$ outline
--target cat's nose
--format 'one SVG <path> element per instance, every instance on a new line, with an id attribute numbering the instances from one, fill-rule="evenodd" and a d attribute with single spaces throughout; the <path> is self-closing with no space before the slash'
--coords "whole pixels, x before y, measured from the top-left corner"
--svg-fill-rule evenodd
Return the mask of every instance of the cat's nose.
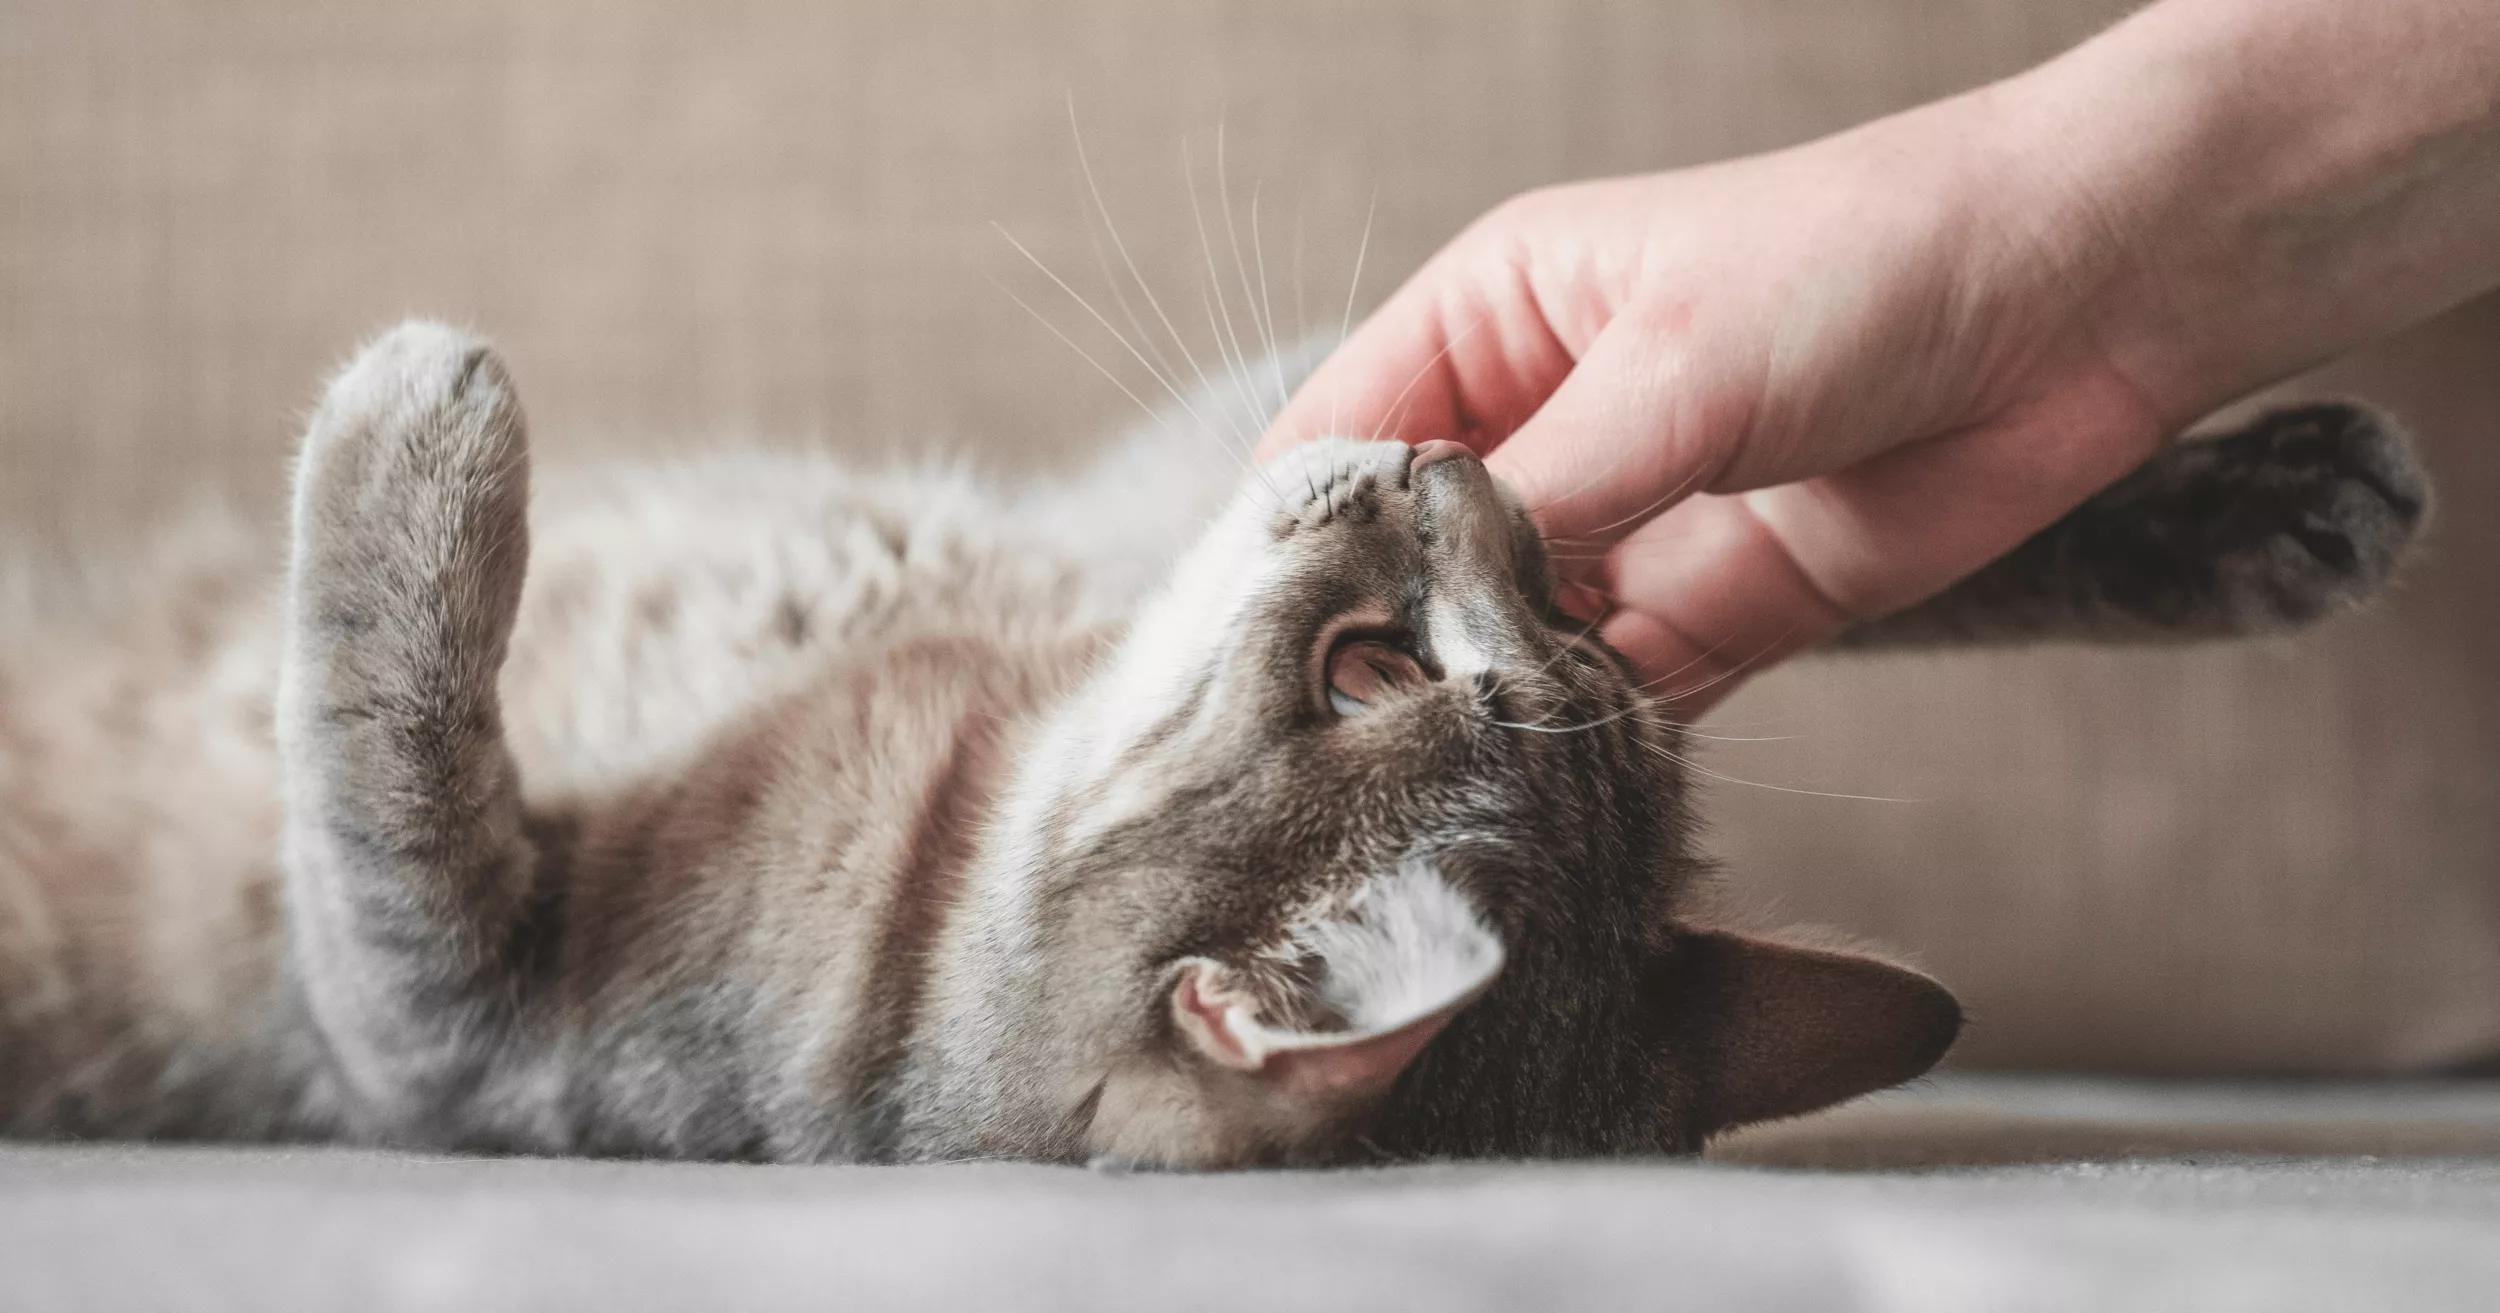
<path id="1" fill-rule="evenodd" d="M 1439 439 L 1431 439 L 1418 444 L 1414 447 L 1409 467 L 1410 474 L 1419 472 L 1431 465 L 1447 459 L 1457 458 L 1474 459 L 1474 453 L 1464 445 L 1454 441 Z"/>

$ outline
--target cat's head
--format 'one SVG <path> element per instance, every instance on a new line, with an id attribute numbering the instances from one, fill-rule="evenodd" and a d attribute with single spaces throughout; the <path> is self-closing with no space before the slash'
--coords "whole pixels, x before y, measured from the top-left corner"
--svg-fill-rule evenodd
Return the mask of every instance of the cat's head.
<path id="1" fill-rule="evenodd" d="M 1088 1055 L 1062 1123 L 1067 1152 L 1139 1163 L 1197 1166 L 1341 1158 L 1365 1153 L 1487 1155 L 1686 1151 L 1723 1126 L 1809 1110 L 1919 1074 L 1940 1056 L 1960 1024 L 1953 998 L 1925 977 L 1869 959 L 1695 931 L 1676 922 L 1680 894 L 1696 874 L 1679 734 L 1624 662 L 1555 607 L 1545 550 L 1528 516 L 1477 460 L 1455 445 L 1319 441 L 1259 469 L 1173 571 L 1037 757 L 1049 780 L 1026 801 L 1029 855 L 1023 977 L 1050 1029 Z"/>

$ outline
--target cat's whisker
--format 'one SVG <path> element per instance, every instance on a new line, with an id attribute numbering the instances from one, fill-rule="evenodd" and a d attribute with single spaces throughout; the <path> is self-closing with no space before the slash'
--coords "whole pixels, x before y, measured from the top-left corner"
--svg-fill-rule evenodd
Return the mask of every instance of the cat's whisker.
<path id="1" fill-rule="evenodd" d="M 1587 551 L 1547 551 L 1550 559 L 1591 560 L 1617 558 L 1627 559 L 1661 550 L 1674 550 L 1676 544 L 1661 542 L 1636 542 L 1619 539 L 1609 543 L 1593 540 L 1581 542 L 1565 535 L 1542 540 L 1547 543 L 1570 543 L 1576 547 L 1586 546 Z"/>
<path id="2" fill-rule="evenodd" d="M 1701 477 L 1701 471 L 1695 470 L 1643 508 L 1608 523 L 1575 536 L 1593 541 L 1603 541 L 1606 535 L 1645 520 L 1662 511 L 1685 493 Z M 1554 498 L 1543 505 L 1548 506 L 1564 498 Z M 1583 489 L 1594 485 L 1596 480 L 1583 484 Z"/>
<path id="3" fill-rule="evenodd" d="M 1234 393 L 1243 403 L 1245 410 L 1255 413 L 1259 406 L 1255 384 L 1251 382 L 1250 367 L 1235 338 L 1230 336 L 1231 320 L 1229 306 L 1219 311 L 1220 288 L 1213 283 L 1212 271 L 1208 281 L 1199 285 L 1199 296 L 1210 330 L 1217 343 L 1220 357 L 1224 360 Z"/>
<path id="4" fill-rule="evenodd" d="M 1350 335 L 1352 313 L 1359 292 L 1370 239 L 1377 210 L 1378 193 L 1376 187 L 1369 200 L 1345 299 L 1336 345 L 1341 347 Z M 1339 398 L 1332 389 L 1329 400 L 1330 411 L 1327 431 L 1332 435 L 1340 434 Z"/>
<path id="5" fill-rule="evenodd" d="M 1218 346 L 1219 356 L 1224 362 L 1234 397 L 1239 400 L 1245 413 L 1257 414 L 1261 409 L 1250 367 L 1235 345 L 1227 345 L 1227 331 L 1230 321 L 1228 309 L 1220 318 L 1214 299 L 1209 293 L 1209 284 L 1202 282 L 1199 287 L 1199 298 L 1211 332 Z"/>
<path id="6" fill-rule="evenodd" d="M 1738 675 L 1753 667 L 1766 656 L 1779 649 L 1796 633 L 1798 626 L 1792 623 L 1788 628 L 1750 656 L 1728 667 L 1712 678 L 1688 688 L 1660 694 L 1663 699 L 1670 702 L 1682 701 Z M 1723 647 L 1726 639 L 1679 669 L 1688 668 Z M 1642 686 L 1644 690 L 1655 684 L 1673 676 L 1674 671 Z"/>
<path id="7" fill-rule="evenodd" d="M 1085 227 L 1089 246 L 1104 285 L 1108 287 L 1121 314 L 1138 342 L 1152 355 L 1156 365 L 1168 379 L 1178 380 L 1180 372 L 1165 353 L 1159 339 L 1143 323 L 1120 280 L 1112 270 L 1104 246 L 1102 228 L 1110 227 L 1106 209 L 1101 229 L 1097 227 L 1093 214 L 1089 211 Z M 1080 161 L 1084 159 L 1081 136 L 1077 126 L 1073 93 L 1069 93 L 1068 104 L 1072 136 L 1076 140 Z M 1102 209 L 1098 191 L 1094 197 L 1097 209 Z M 1237 440 L 1241 435 L 1236 424 L 1233 435 Z M 1086 177 L 1090 185 L 1090 169 Z"/>
<path id="8" fill-rule="evenodd" d="M 1067 100 L 1070 120 L 1081 170 L 1103 225 L 1123 263 L 1148 305 L 1192 370 L 1202 389 L 1212 393 L 1215 387 L 1184 336 L 1176 326 L 1143 276 L 1119 232 L 1108 208 L 1077 127 L 1073 94 Z M 1233 433 L 1247 445 L 1250 435 L 1243 435 L 1235 425 Z"/>
<path id="9" fill-rule="evenodd" d="M 1679 733 L 1691 737 L 1737 742 L 1780 741 L 1807 737 L 1795 734 L 1785 734 L 1756 737 L 1706 733 L 1700 732 L 1701 722 L 1680 720 L 1664 713 L 1643 717 L 1645 724 Z M 1651 695 L 1644 695 L 1652 712 L 1662 712 L 1668 704 L 1664 700 Z M 1734 724 L 1716 725 L 1716 729 L 1740 729 L 1749 727 L 1750 722 Z"/>
<path id="10" fill-rule="evenodd" d="M 1916 803 L 1928 801 L 1924 799 L 1845 793 L 1778 785 L 1738 778 L 1714 771 L 1661 745 L 1643 742 L 1644 748 L 1691 771 L 1721 782 L 1789 794 L 1842 800 L 1890 803 Z"/>
<path id="11" fill-rule="evenodd" d="M 1175 384 L 1150 362 L 1138 347 L 1103 315 L 1097 307 L 1043 261 L 1001 223 L 993 221 L 992 226 L 1012 247 L 1109 334 L 1169 393 L 1195 418 L 1195 414 Z"/>
<path id="12" fill-rule="evenodd" d="M 1570 652 L 1578 648 L 1586 641 L 1611 613 L 1610 608 L 1594 616 L 1532 672 L 1518 682 L 1525 684 L 1539 679 L 1552 669 L 1554 665 Z"/>
<path id="13" fill-rule="evenodd" d="M 1250 220 L 1253 252 L 1256 264 L 1271 365 L 1277 388 L 1277 403 L 1280 409 L 1290 402 L 1290 392 L 1284 374 L 1283 349 L 1275 327 L 1273 303 L 1264 253 L 1261 229 L 1260 205 L 1264 182 L 1254 183 Z"/>
<path id="14" fill-rule="evenodd" d="M 1254 330 L 1263 338 L 1265 351 L 1271 363 L 1277 365 L 1277 379 L 1281 387 L 1281 364 L 1276 358 L 1278 347 L 1271 325 L 1263 321 L 1261 310 L 1266 281 L 1262 257 L 1257 291 L 1253 290 L 1248 266 L 1244 259 L 1233 206 L 1230 200 L 1226 125 L 1219 119 L 1216 140 L 1216 167 L 1220 208 L 1233 260 L 1241 285 L 1245 313 L 1251 318 Z M 1256 195 L 1254 191 L 1253 220 L 1254 242 L 1256 231 Z M 1288 400 L 1280 395 L 1276 404 L 1280 407 Z"/>
<path id="15" fill-rule="evenodd" d="M 1219 208 L 1242 295 L 1244 312 L 1252 321 L 1254 334 L 1264 334 L 1258 308 L 1258 296 L 1253 287 L 1239 236 L 1234 207 L 1230 199 L 1226 125 L 1220 118 L 1216 130 L 1216 169 Z M 1271 337 L 1264 339 L 1265 349 L 1272 355 L 1275 344 Z M 1249 364 L 1245 351 L 1244 362 Z"/>
<path id="16" fill-rule="evenodd" d="M 1384 413 L 1371 435 L 1372 440 L 1380 440 L 1395 424 L 1414 388 L 1458 346 L 1487 322 L 1487 317 L 1479 316 L 1458 333 L 1451 336 L 1444 346 L 1415 371 Z"/>
<path id="17" fill-rule="evenodd" d="M 1799 735 L 1737 736 L 1701 732 L 1693 722 L 1686 722 L 1664 717 L 1655 717 L 1651 722 L 1674 730 L 1687 736 L 1729 742 L 1765 742 L 1784 741 L 1804 737 Z M 1670 679 L 1713 655 L 1724 646 L 1726 639 L 1687 661 L 1683 665 L 1635 686 L 1634 692 L 1646 694 L 1652 686 Z M 1572 586 L 1584 590 L 1609 604 L 1607 615 L 1630 605 L 1621 597 L 1601 588 L 1575 581 Z M 1663 706 L 1670 698 L 1658 696 L 1657 702 Z M 1781 641 L 1794 632 L 1793 626 L 1788 635 L 1783 635 Z"/>
<path id="18" fill-rule="evenodd" d="M 1307 207 L 1303 199 L 1296 200 L 1291 246 L 1291 280 L 1296 338 L 1300 339 L 1308 334 L 1311 328 L 1305 294 L 1305 244 Z"/>
<path id="19" fill-rule="evenodd" d="M 1744 671 L 1748 663 L 1740 662 L 1723 670 L 1715 676 L 1687 688 L 1663 692 L 1658 695 L 1664 700 L 1673 703 L 1680 703 L 1736 676 Z"/>
<path id="20" fill-rule="evenodd" d="M 1338 341 L 1341 345 L 1350 335 L 1351 317 L 1361 284 L 1361 280 L 1377 210 L 1378 194 L 1375 189 L 1368 203 L 1364 222 L 1358 241 L 1358 246 L 1341 319 Z"/>
<path id="21" fill-rule="evenodd" d="M 1690 669 L 1716 656 L 1734 637 L 1730 636 L 1721 639 L 1675 668 L 1653 677 L 1636 686 L 1636 690 L 1645 693 Z M 1661 693 L 1660 697 L 1671 701 L 1674 695 Z"/>
<path id="22" fill-rule="evenodd" d="M 1153 408 L 1113 372 L 1040 311 L 1029 303 L 1001 280 L 992 278 L 994 285 L 1079 356 L 1093 366 L 1125 396 L 1150 418 L 1159 418 Z"/>
<path id="23" fill-rule="evenodd" d="M 1539 733 L 1558 734 L 1585 732 L 1622 720 L 1637 713 L 1641 706 L 1635 702 L 1614 712 L 1593 720 L 1576 725 L 1556 726 L 1534 723 L 1494 721 L 1490 723 L 1503 728 Z"/>
<path id="24" fill-rule="evenodd" d="M 1603 482 L 1614 472 L 1614 466 L 1600 466 L 1587 478 L 1568 492 L 1554 496 L 1527 508 L 1532 516 L 1560 502 L 1572 499 Z M 1561 535 L 1546 539 L 1550 541 L 1557 541 L 1576 536 L 1572 535 Z"/>
<path id="25" fill-rule="evenodd" d="M 1081 307 L 1150 372 L 1185 413 L 1247 472 L 1265 482 L 1248 460 L 1223 440 L 1217 430 L 1197 412 L 1175 384 L 1147 363 L 1143 355 L 1091 304 L 1000 224 L 992 224 L 1012 246 Z M 1142 409 L 1151 421 L 1159 421 L 1163 418 L 1107 367 L 1000 280 L 992 281 L 1013 300 L 1091 364 Z"/>
<path id="26" fill-rule="evenodd" d="M 1163 417 L 1111 370 L 1051 320 L 1000 280 L 993 278 L 993 282 L 1001 291 L 1107 379 L 1151 420 L 1160 421 Z M 1219 446 L 1238 464 L 1267 488 L 1279 509 L 1283 508 L 1283 499 L 1254 467 L 1229 445 L 1219 442 Z"/>
<path id="27" fill-rule="evenodd" d="M 1186 186 L 1208 280 L 1200 291 L 1220 350 L 1224 355 L 1229 373 L 1245 409 L 1255 413 L 1259 410 L 1258 390 L 1250 381 L 1250 370 L 1246 355 L 1242 350 L 1203 213 L 1192 152 L 1184 140 L 1182 154 Z"/>

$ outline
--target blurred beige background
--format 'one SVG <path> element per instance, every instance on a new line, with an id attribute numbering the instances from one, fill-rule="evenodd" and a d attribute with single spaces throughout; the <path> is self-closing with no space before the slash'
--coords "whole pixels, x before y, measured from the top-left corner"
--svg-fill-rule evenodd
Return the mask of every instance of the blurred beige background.
<path id="1" fill-rule="evenodd" d="M 467 320 L 507 347 L 549 450 L 763 438 L 875 450 L 973 447 L 1018 468 L 1049 463 L 1125 420 L 1131 403 L 1008 299 L 1002 282 L 1073 331 L 1082 320 L 991 228 L 1000 223 L 1082 288 L 1101 289 L 1067 111 L 1071 99 L 1120 233 L 1181 322 L 1204 327 L 1184 143 L 1222 251 L 1213 143 L 1223 124 L 1237 222 L 1254 192 L 1279 321 L 1334 326 L 1367 207 L 1378 205 L 1358 305 L 1367 305 L 1472 215 L 1517 189 L 1575 176 L 1656 168 L 1781 145 L 2022 68 L 2127 10 L 2115 0 L 1193 3 L 727 3 L 141 4 L 120 0 L 0 0 L 0 543 L 51 556 L 129 534 L 207 490 L 272 504 L 296 421 L 324 371 L 362 335 L 407 312 Z M 1712 789 L 1729 906 L 1749 919 L 1824 921 L 1907 950 L 1972 1003 L 1965 1061 L 2166 1070 L 2304 1070 L 2467 1065 L 2500 1053 L 2500 540 L 2482 506 L 2500 492 L 2500 309 L 2486 302 L 2305 383 L 2367 391 L 2416 423 L 2445 495 L 2427 561 L 2392 606 L 2299 644 L 2191 652 L 2022 654 L 1793 667 L 1761 682 L 1716 717 L 1733 732 L 1797 738 L 1713 747 L 1712 769 L 1769 785 L 1918 798 L 1868 804 L 1720 784 Z"/>

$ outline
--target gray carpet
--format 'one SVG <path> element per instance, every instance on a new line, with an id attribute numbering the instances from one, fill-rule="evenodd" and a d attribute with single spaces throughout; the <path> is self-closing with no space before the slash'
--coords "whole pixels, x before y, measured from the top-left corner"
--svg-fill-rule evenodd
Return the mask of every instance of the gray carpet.
<path id="1" fill-rule="evenodd" d="M 2500 1085 L 2188 1087 L 1960 1078 L 1749 1138 L 1708 1163 L 1524 1164 L 1210 1177 L 1124 1176 L 1004 1164 L 919 1168 L 784 1168 L 422 1157 L 369 1152 L 18 1146 L 0 1150 L 0 1302 L 12 1309 L 1005 1308 L 1191 1308 L 2206 1309 L 2488 1309 L 2500 1304 Z"/>

